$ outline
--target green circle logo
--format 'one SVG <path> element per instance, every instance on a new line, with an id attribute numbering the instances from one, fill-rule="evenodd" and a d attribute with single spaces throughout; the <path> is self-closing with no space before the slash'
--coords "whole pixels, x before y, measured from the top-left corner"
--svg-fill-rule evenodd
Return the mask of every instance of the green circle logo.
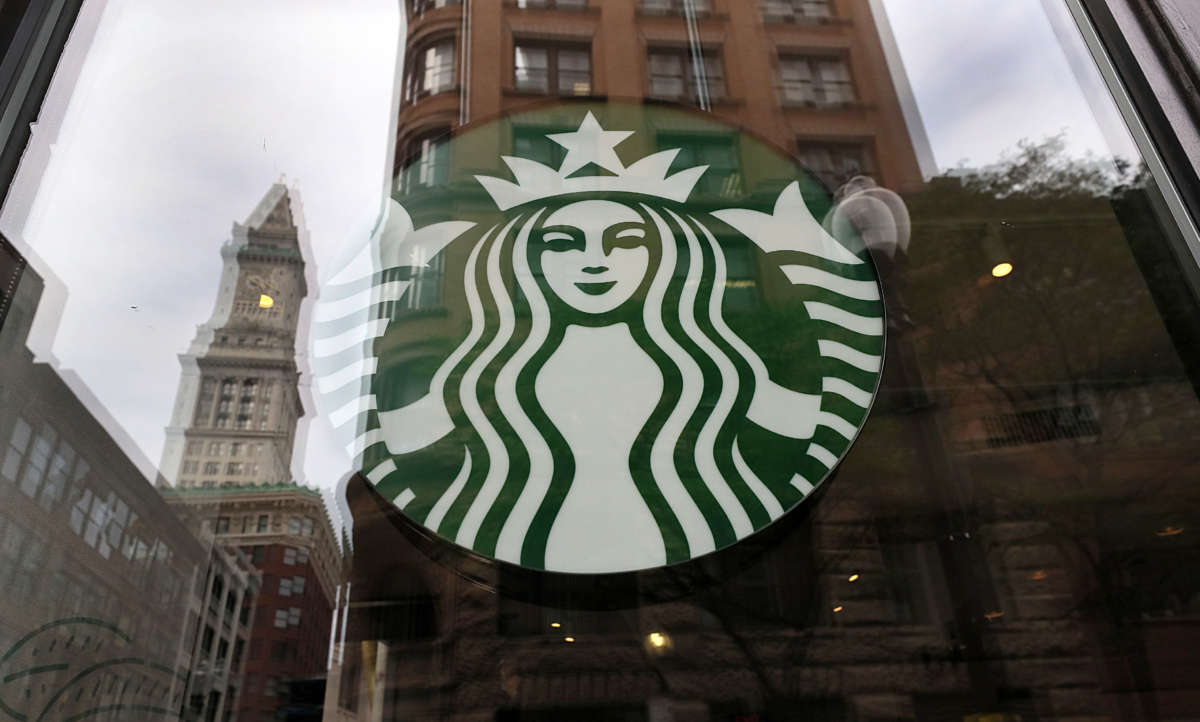
<path id="1" fill-rule="evenodd" d="M 864 421 L 878 384 L 884 347 L 884 311 L 876 272 L 860 240 L 832 237 L 818 221 L 831 205 L 828 191 L 786 155 L 711 118 L 666 107 L 592 103 L 539 108 L 466 129 L 446 141 L 425 143 L 400 174 L 390 212 L 361 253 L 322 289 L 313 348 L 319 387 L 363 474 L 409 518 L 442 538 L 482 555 L 534 569 L 575 573 L 627 572 L 682 562 L 724 548 L 764 528 L 804 500 L 844 456 Z"/>

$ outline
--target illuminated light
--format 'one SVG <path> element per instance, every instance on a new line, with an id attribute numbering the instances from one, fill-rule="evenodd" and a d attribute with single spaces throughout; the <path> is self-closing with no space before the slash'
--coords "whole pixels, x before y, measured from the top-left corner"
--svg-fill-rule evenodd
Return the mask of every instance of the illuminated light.
<path id="1" fill-rule="evenodd" d="M 556 629 L 561 627 L 561 623 L 556 621 L 555 622 L 551 622 L 550 625 L 552 628 L 556 628 Z"/>
<path id="2" fill-rule="evenodd" d="M 728 279 L 725 284 L 727 288 L 754 288 L 756 285 L 756 281 L 751 279 Z"/>
<path id="3" fill-rule="evenodd" d="M 1014 269 L 1013 264 L 1006 262 L 1002 262 L 997 264 L 992 268 L 991 273 L 993 277 L 1000 278 L 1004 277 L 1010 274 Z"/>
<path id="4" fill-rule="evenodd" d="M 1039 570 L 1030 575 L 1030 579 L 1037 581 L 1043 580 L 1047 578 L 1048 574 L 1043 570 Z"/>
<path id="5" fill-rule="evenodd" d="M 257 304 L 262 308 L 269 308 L 273 307 L 274 303 L 274 299 L 270 296 L 265 294 L 261 294 Z"/>
<path id="6" fill-rule="evenodd" d="M 984 614 L 985 618 L 989 620 L 995 620 L 1003 617 L 1006 614 L 1002 611 L 996 610 Z"/>
<path id="7" fill-rule="evenodd" d="M 1169 525 L 1155 532 L 1156 536 L 1163 537 L 1167 537 L 1179 535 L 1184 531 L 1183 527 Z"/>
<path id="8" fill-rule="evenodd" d="M 847 581 L 851 583 L 856 582 L 860 577 L 861 576 L 857 573 L 853 573 L 855 574 L 851 574 L 848 578 Z"/>
<path id="9" fill-rule="evenodd" d="M 567 643 L 573 643 L 577 640 L 572 636 L 566 636 L 568 637 L 564 637 L 564 641 Z"/>
<path id="10" fill-rule="evenodd" d="M 844 610 L 844 606 L 840 605 L 838 605 L 834 607 L 832 611 L 835 613 L 839 613 L 843 611 Z"/>
<path id="11" fill-rule="evenodd" d="M 666 646 L 668 640 L 664 634 L 657 632 L 653 632 L 648 635 L 648 640 L 651 646 L 658 648 Z"/>

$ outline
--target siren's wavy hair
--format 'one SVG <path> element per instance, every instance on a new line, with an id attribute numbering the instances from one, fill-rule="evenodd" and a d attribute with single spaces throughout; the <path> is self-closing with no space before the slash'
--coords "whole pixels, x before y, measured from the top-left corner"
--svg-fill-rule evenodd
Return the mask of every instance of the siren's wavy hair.
<path id="1" fill-rule="evenodd" d="M 713 219 L 699 220 L 680 205 L 658 199 L 631 197 L 622 202 L 637 212 L 651 231 L 645 240 L 651 259 L 642 287 L 604 323 L 628 319 L 633 338 L 658 367 L 664 380 L 662 395 L 636 439 L 628 462 L 631 475 L 662 533 L 668 563 L 680 561 L 731 543 L 770 522 L 771 494 L 740 457 L 735 438 L 746 416 L 762 361 L 723 321 L 721 309 L 726 280 L 725 254 L 709 226 L 720 222 Z M 571 485 L 576 466 L 569 447 L 536 398 L 533 383 L 572 323 L 597 322 L 560 301 L 540 274 L 541 250 L 530 240 L 552 209 L 580 200 L 576 197 L 512 210 L 504 221 L 478 234 L 465 265 L 464 283 L 472 321 L 467 336 L 433 377 L 468 454 L 461 472 L 424 519 L 425 526 L 481 553 L 543 569 L 549 532 Z"/>

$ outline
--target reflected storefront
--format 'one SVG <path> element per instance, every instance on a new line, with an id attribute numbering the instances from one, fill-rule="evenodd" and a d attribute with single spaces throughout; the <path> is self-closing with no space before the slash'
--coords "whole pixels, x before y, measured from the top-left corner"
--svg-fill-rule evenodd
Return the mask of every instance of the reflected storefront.
<path id="1" fill-rule="evenodd" d="M 518 0 L 381 0 L 350 8 L 96 2 L 63 19 L 14 6 L 26 29 L 75 25 L 56 51 L 13 34 L 11 67 L 58 67 L 51 80 L 10 86 L 42 98 L 0 217 L 0 717 L 25 720 L 579 720 L 711 722 L 798 720 L 1180 720 L 1200 717 L 1200 307 L 1200 248 L 1193 220 L 1199 148 L 1187 93 L 1187 5 L 1160 0 L 923 3 L 915 0 Z"/>

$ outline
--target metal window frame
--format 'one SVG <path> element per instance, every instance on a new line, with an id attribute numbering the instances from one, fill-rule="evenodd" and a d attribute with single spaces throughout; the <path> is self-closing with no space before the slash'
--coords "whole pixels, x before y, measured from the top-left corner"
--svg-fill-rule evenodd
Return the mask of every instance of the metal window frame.
<path id="1" fill-rule="evenodd" d="M 1184 146 L 1164 107 L 1163 99 L 1156 93 L 1143 69 L 1143 64 L 1161 65 L 1161 58 L 1134 50 L 1109 5 L 1123 0 L 1062 0 L 1073 18 L 1124 121 L 1157 184 L 1169 212 L 1178 227 L 1193 261 L 1200 267 L 1200 233 L 1196 227 L 1200 217 L 1200 178 L 1193 163 L 1193 154 Z M 1170 49 L 1156 48 L 1159 52 Z"/>

